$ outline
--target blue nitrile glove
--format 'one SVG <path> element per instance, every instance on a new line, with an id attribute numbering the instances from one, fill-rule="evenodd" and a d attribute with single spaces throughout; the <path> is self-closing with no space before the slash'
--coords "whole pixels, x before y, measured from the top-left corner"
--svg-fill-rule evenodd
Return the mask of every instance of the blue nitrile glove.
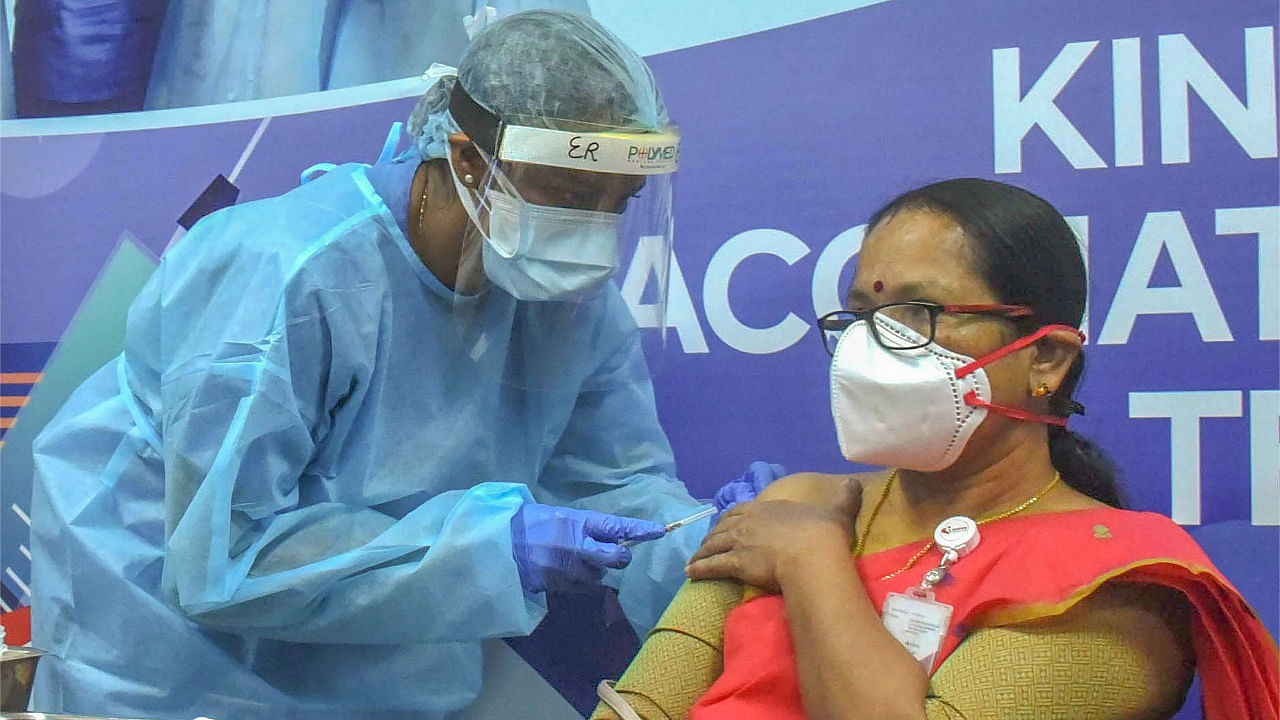
<path id="1" fill-rule="evenodd" d="M 787 474 L 785 468 L 778 464 L 757 461 L 750 464 L 742 476 L 730 481 L 717 490 L 713 497 L 713 502 L 719 512 L 713 517 L 712 526 L 716 523 L 723 512 L 738 503 L 752 500 L 768 485 Z"/>
<path id="2" fill-rule="evenodd" d="M 571 508 L 526 502 L 511 519 L 513 555 L 517 565 L 522 586 L 530 592 L 577 587 L 598 583 L 607 568 L 623 568 L 632 560 L 630 550 L 615 543 L 624 540 L 651 540 L 664 536 L 664 525 L 650 521 Z"/>

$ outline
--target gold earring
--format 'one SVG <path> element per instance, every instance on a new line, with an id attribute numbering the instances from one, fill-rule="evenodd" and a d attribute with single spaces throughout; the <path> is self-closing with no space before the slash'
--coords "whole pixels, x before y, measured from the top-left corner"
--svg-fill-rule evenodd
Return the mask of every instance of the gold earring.
<path id="1" fill-rule="evenodd" d="M 1050 394 L 1051 392 L 1049 387 L 1046 383 L 1042 383 L 1032 392 L 1033 396 L 1042 397 Z"/>

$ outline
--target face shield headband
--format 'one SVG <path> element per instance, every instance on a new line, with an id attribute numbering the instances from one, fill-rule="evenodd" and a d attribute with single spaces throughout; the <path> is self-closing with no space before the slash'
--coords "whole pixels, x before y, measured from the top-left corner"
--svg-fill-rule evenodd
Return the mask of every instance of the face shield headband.
<path id="1" fill-rule="evenodd" d="M 476 102 L 459 82 L 454 83 L 450 98 L 449 110 L 459 127 L 479 149 L 499 162 L 516 162 L 582 171 L 641 176 L 667 175 L 677 171 L 679 157 L 679 135 L 673 128 L 655 132 L 602 131 L 598 132 L 574 132 L 527 126 L 505 121 Z"/>

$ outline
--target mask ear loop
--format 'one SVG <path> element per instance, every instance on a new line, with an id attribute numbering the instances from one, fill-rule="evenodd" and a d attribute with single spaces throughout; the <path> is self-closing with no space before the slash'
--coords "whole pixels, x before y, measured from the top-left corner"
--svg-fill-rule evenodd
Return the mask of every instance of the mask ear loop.
<path id="1" fill-rule="evenodd" d="M 1085 336 L 1078 329 L 1067 325 L 1055 324 L 1043 326 L 1034 332 L 958 368 L 955 372 L 956 379 L 962 379 L 976 370 L 1033 344 L 1052 332 L 1059 330 L 1067 330 L 1076 334 L 1083 343 Z M 1033 413 L 1017 408 L 993 404 L 979 398 L 974 390 L 970 390 L 962 397 L 966 405 L 984 408 L 1015 419 L 1058 426 L 1065 428 L 1067 424 L 1067 418 Z"/>

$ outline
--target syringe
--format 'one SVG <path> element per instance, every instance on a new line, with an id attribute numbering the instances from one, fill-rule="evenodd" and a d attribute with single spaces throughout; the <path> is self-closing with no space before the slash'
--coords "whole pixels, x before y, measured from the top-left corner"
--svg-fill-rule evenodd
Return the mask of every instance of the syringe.
<path id="1" fill-rule="evenodd" d="M 663 527 L 666 533 L 679 528 L 693 523 L 713 515 L 717 512 L 717 508 L 713 505 L 707 505 L 696 512 L 688 516 L 669 523 Z M 624 540 L 617 544 L 624 547 L 629 547 L 643 541 L 639 540 Z"/>

